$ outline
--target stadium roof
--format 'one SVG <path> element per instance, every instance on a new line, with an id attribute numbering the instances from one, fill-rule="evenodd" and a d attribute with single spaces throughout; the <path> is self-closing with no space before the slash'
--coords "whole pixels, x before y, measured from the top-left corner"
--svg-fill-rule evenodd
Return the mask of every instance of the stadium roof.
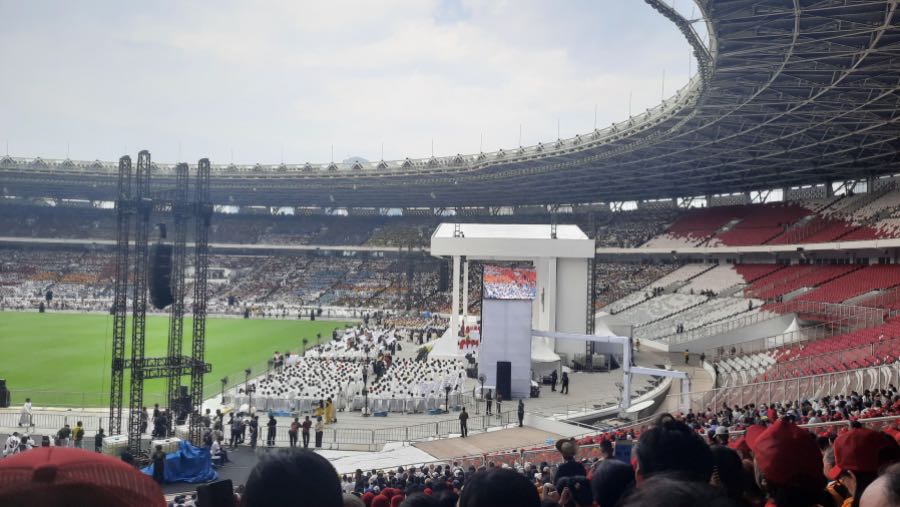
<path id="1" fill-rule="evenodd" d="M 348 207 L 434 207 L 606 202 L 703 195 L 785 187 L 866 177 L 900 172 L 900 17 L 897 1 L 869 0 L 698 0 L 709 34 L 709 45 L 703 44 L 693 29 L 694 21 L 685 19 L 661 0 L 645 0 L 677 25 L 694 49 L 699 71 L 689 84 L 656 108 L 605 129 L 546 144 L 487 153 L 374 163 L 213 167 L 212 193 L 215 203 L 242 205 Z M 0 161 L 0 186 L 5 195 L 114 200 L 116 163 L 5 158 Z M 174 167 L 158 165 L 154 178 L 160 187 L 174 184 Z"/>

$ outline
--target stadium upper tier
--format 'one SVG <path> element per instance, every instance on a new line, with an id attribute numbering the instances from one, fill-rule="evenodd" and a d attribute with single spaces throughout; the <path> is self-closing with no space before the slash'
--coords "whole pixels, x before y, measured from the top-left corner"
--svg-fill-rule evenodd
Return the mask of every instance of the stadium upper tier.
<path id="1" fill-rule="evenodd" d="M 682 89 L 655 108 L 604 129 L 544 144 L 486 153 L 386 162 L 338 164 L 214 166 L 212 185 L 213 202 L 224 204 L 286 206 L 424 207 L 606 202 L 692 196 L 773 188 L 865 177 L 898 172 L 900 68 L 896 62 L 900 31 L 896 2 L 865 0 L 698 0 L 709 34 L 709 45 L 702 44 L 688 21 L 660 0 L 645 0 L 678 26 L 694 49 L 699 73 Z M 4 157 L 0 162 L 0 182 L 6 195 L 102 200 L 114 200 L 116 163 L 61 161 Z M 155 181 L 161 188 L 174 185 L 173 166 L 157 163 Z"/>

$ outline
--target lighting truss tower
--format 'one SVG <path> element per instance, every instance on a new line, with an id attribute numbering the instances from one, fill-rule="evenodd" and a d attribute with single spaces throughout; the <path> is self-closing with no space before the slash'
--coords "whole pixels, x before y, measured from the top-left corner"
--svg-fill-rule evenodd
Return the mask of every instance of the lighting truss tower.
<path id="1" fill-rule="evenodd" d="M 113 307 L 113 335 L 110 392 L 109 435 L 117 435 L 121 433 L 125 353 L 125 338 L 127 331 L 127 300 L 130 224 L 134 209 L 131 197 L 131 180 L 132 166 L 130 157 L 124 156 L 119 159 L 118 174 L 118 191 L 116 205 L 117 215 L 115 277 Z"/>
<path id="2" fill-rule="evenodd" d="M 168 407 L 173 413 L 182 375 L 190 375 L 193 412 L 197 413 L 202 403 L 203 375 L 211 371 L 211 365 L 204 362 L 206 299 L 206 278 L 208 247 L 208 232 L 212 208 L 209 199 L 209 160 L 201 159 L 198 170 L 198 202 L 192 205 L 188 198 L 189 173 L 187 164 L 179 164 L 176 169 L 176 188 L 172 199 L 153 199 L 150 190 L 151 164 L 150 153 L 142 150 L 139 154 L 133 186 L 131 180 L 131 160 L 127 156 L 120 158 L 118 190 L 116 277 L 113 312 L 114 319 L 110 398 L 110 435 L 119 435 L 127 430 L 128 450 L 137 457 L 141 450 L 144 380 L 156 378 L 167 378 Z M 171 209 L 174 216 L 175 233 L 172 276 L 173 300 L 169 329 L 168 354 L 164 357 L 145 357 L 147 299 L 149 275 L 149 238 L 151 218 L 155 203 L 161 209 Z M 184 306 L 187 222 L 192 215 L 197 216 L 197 273 L 195 287 L 194 325 L 191 356 L 183 355 L 182 347 Z M 135 216 L 135 230 L 132 290 L 132 342 L 130 359 L 125 359 L 125 349 L 131 216 Z M 131 383 L 127 429 L 122 427 L 123 383 L 126 368 L 130 370 Z M 191 417 L 191 437 L 195 445 L 201 441 L 199 417 Z"/>
<path id="3" fill-rule="evenodd" d="M 186 243 L 188 220 L 192 214 L 188 199 L 189 193 L 189 169 L 187 163 L 181 163 L 176 166 L 176 185 L 173 198 L 172 207 L 174 233 L 171 284 L 173 300 L 170 310 L 169 331 L 167 353 L 167 357 L 177 357 L 182 355 L 185 284 L 186 250 Z M 174 374 L 167 378 L 167 395 L 168 407 L 176 407 L 179 403 L 181 376 Z M 172 435 L 175 417 L 170 417 L 168 432 Z"/>
<path id="4" fill-rule="evenodd" d="M 212 213 L 212 205 L 210 201 L 210 161 L 205 158 L 199 161 L 196 184 L 196 203 L 195 256 L 192 347 L 191 364 L 191 400 L 193 405 L 192 416 L 190 420 L 190 439 L 196 443 L 201 441 L 203 428 L 200 415 L 202 411 L 204 373 L 210 370 L 204 361 L 205 351 L 205 337 L 207 302 L 207 282 L 209 239 L 209 230 Z"/>
<path id="5" fill-rule="evenodd" d="M 150 227 L 150 219 L 153 208 L 153 201 L 150 194 L 151 158 L 149 151 L 144 150 L 139 152 L 135 177 L 135 186 L 134 205 L 136 209 L 135 248 L 132 290 L 132 326 L 131 361 L 124 366 L 131 369 L 131 378 L 129 408 L 128 441 L 129 450 L 135 454 L 140 451 L 141 423 L 143 408 L 143 397 L 144 377 L 143 366 L 145 357 L 146 319 L 149 273 L 149 248 L 148 243 Z"/>

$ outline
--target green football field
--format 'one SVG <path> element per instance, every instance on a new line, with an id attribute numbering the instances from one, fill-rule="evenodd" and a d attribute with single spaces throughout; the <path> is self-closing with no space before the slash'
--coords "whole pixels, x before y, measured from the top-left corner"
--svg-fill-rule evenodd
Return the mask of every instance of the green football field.
<path id="1" fill-rule="evenodd" d="M 0 312 L 0 378 L 5 378 L 12 393 L 13 404 L 20 404 L 29 396 L 35 406 L 108 406 L 111 353 L 112 316 L 93 314 L 32 313 Z M 207 318 L 205 360 L 212 365 L 212 372 L 205 376 L 205 390 L 207 397 L 219 392 L 222 378 L 227 376 L 230 384 L 244 380 L 244 368 L 251 367 L 254 375 L 266 369 L 266 362 L 275 351 L 298 350 L 302 347 L 302 338 L 308 338 L 310 347 L 316 343 L 316 333 L 322 333 L 322 340 L 329 340 L 333 329 L 345 326 L 343 321 L 254 320 Z M 161 316 L 147 316 L 146 357 L 164 356 L 167 346 L 168 318 Z M 163 401 L 164 380 L 145 381 L 145 405 Z M 186 318 L 184 322 L 184 354 L 190 355 L 190 347 L 192 319 Z M 126 358 L 130 358 L 130 321 L 126 341 Z M 125 399 L 127 404 L 130 372 L 126 371 Z M 181 384 L 189 385 L 186 376 Z"/>

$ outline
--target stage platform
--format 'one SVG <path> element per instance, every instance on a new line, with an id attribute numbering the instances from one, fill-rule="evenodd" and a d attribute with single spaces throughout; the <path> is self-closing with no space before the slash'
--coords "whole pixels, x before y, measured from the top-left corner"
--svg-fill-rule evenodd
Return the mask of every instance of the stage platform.
<path id="1" fill-rule="evenodd" d="M 437 459 L 451 459 L 455 457 L 477 455 L 501 450 L 535 446 L 543 443 L 549 439 L 554 441 L 564 436 L 532 427 L 525 426 L 486 432 L 464 438 L 460 437 L 423 442 L 412 444 L 417 448 L 427 453 Z"/>

